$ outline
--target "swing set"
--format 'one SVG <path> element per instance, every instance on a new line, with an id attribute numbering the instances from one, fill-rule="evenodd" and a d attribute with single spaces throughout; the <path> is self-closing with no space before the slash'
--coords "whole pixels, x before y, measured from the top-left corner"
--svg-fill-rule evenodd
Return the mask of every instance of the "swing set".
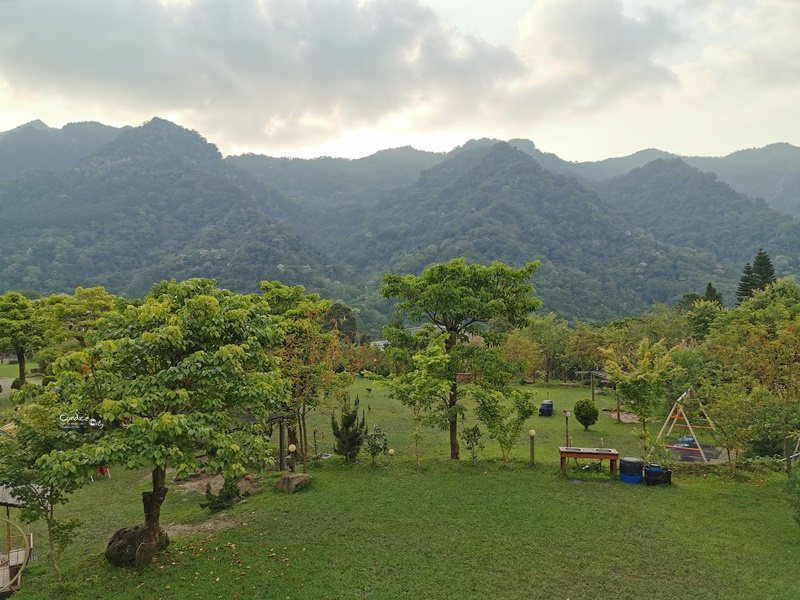
<path id="1" fill-rule="evenodd" d="M 5 518 L 0 517 L 0 526 L 2 526 L 2 534 L 0 534 L 0 598 L 5 598 L 20 588 L 22 571 L 32 558 L 33 546 L 33 534 L 25 531 L 10 519 L 10 508 L 21 508 L 20 504 L 7 488 L 0 486 L 0 505 L 6 508 Z"/>
<path id="2" fill-rule="evenodd" d="M 675 427 L 688 429 L 688 435 L 682 436 L 677 442 L 662 444 L 664 448 L 679 452 L 682 458 L 688 454 L 698 453 L 701 461 L 708 464 L 709 456 L 715 459 L 713 446 L 703 445 L 700 441 L 696 430 L 714 430 L 713 422 L 708 415 L 702 403 L 698 399 L 697 403 L 705 419 L 705 425 L 693 425 L 682 403 L 693 398 L 692 390 L 688 389 L 676 400 L 655 440 L 654 447 L 658 447 L 661 443 L 663 437 L 669 439 Z M 650 455 L 648 452 L 648 460 Z"/>

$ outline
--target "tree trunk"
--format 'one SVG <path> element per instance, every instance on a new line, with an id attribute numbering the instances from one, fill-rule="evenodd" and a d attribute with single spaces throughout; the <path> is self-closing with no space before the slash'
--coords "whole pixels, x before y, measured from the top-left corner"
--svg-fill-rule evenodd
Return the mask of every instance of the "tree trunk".
<path id="1" fill-rule="evenodd" d="M 457 415 L 454 411 L 450 416 L 449 426 L 450 438 L 451 459 L 458 460 L 460 457 L 460 449 L 457 434 Z M 458 398 L 457 399 L 458 384 L 455 380 L 451 385 L 449 401 L 449 408 L 452 409 L 456 406 Z"/>
<path id="2" fill-rule="evenodd" d="M 57 584 L 60 589 L 63 583 L 62 573 L 58 563 L 58 549 L 55 541 L 54 526 L 54 518 L 51 510 L 46 516 L 48 535 L 49 552 L 52 566 L 56 575 Z"/>
<path id="3" fill-rule="evenodd" d="M 152 472 L 152 479 L 153 491 L 142 493 L 145 521 L 145 533 L 144 538 L 136 553 L 135 565 L 137 568 L 150 565 L 157 548 L 160 534 L 160 509 L 168 490 L 165 485 L 166 475 L 166 467 L 156 467 Z"/>
<path id="4" fill-rule="evenodd" d="M 18 361 L 19 377 L 20 387 L 26 383 L 26 354 L 24 350 L 17 350 L 16 354 Z"/>

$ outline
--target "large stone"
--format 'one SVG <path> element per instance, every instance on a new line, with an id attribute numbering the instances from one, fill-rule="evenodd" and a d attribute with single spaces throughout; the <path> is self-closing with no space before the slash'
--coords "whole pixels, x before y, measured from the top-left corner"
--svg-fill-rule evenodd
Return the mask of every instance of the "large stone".
<path id="1" fill-rule="evenodd" d="M 109 542 L 105 554 L 105 558 L 112 564 L 118 567 L 135 565 L 136 553 L 144 538 L 145 527 L 142 523 L 134 526 L 123 528 L 115 532 Z M 163 527 L 160 532 L 157 551 L 161 551 L 167 548 L 170 542 L 169 538 Z"/>
<path id="2" fill-rule="evenodd" d="M 279 490 L 291 493 L 296 491 L 297 489 L 305 487 L 309 484 L 311 479 L 309 475 L 305 473 L 300 473 L 288 472 L 283 474 L 276 483 L 276 488 Z"/>

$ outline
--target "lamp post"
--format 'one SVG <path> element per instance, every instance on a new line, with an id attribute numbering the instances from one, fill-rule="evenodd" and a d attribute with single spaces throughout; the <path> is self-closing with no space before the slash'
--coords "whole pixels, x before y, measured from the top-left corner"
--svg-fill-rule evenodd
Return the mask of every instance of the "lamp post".
<path id="1" fill-rule="evenodd" d="M 290 472 L 294 473 L 295 471 L 296 456 L 295 455 L 297 448 L 295 444 L 290 444 L 288 447 L 290 454 L 287 461 L 289 466 Z"/>
<path id="2" fill-rule="evenodd" d="M 536 433 L 534 429 L 528 431 L 530 438 L 530 460 L 531 464 L 535 464 L 535 437 Z"/>
<path id="3" fill-rule="evenodd" d="M 564 410 L 565 421 L 566 427 L 566 446 L 570 446 L 569 427 L 569 418 L 572 414 L 570 410 Z"/>

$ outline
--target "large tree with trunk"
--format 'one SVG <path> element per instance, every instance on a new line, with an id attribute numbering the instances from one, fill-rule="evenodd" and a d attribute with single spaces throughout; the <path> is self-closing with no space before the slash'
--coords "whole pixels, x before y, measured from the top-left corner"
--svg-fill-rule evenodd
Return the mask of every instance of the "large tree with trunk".
<path id="1" fill-rule="evenodd" d="M 99 322 L 94 346 L 56 360 L 54 369 L 58 382 L 78 416 L 100 420 L 105 426 L 104 435 L 94 443 L 68 452 L 82 457 L 86 465 L 120 463 L 135 470 L 144 466 L 151 471 L 152 489 L 142 493 L 146 535 L 136 554 L 136 566 L 150 565 L 160 537 L 160 510 L 165 497 L 167 467 L 173 467 L 178 475 L 200 470 L 222 471 L 227 478 L 243 475 L 246 470 L 264 466 L 269 459 L 263 426 L 269 413 L 285 406 L 288 388 L 268 355 L 279 340 L 278 324 L 265 300 L 259 295 L 238 295 L 218 288 L 213 280 L 196 279 L 178 283 L 174 281 L 156 284 L 140 305 L 132 304 Z"/>
<path id="2" fill-rule="evenodd" d="M 515 268 L 496 261 L 490 266 L 467 264 L 464 257 L 426 268 L 420 276 L 389 274 L 384 276 L 381 292 L 385 298 L 398 298 L 396 305 L 398 312 L 416 321 L 427 321 L 445 334 L 445 352 L 461 364 L 453 364 L 449 370 L 451 378 L 445 413 L 450 436 L 451 459 L 459 459 L 457 425 L 461 392 L 458 382 L 459 366 L 468 364 L 458 347 L 466 345 L 471 336 L 479 336 L 488 343 L 496 341 L 486 330 L 491 319 L 503 318 L 512 329 L 527 325 L 529 316 L 542 303 L 533 295 L 534 285 L 529 281 L 539 266 L 538 261 L 529 263 L 521 268 Z"/>

